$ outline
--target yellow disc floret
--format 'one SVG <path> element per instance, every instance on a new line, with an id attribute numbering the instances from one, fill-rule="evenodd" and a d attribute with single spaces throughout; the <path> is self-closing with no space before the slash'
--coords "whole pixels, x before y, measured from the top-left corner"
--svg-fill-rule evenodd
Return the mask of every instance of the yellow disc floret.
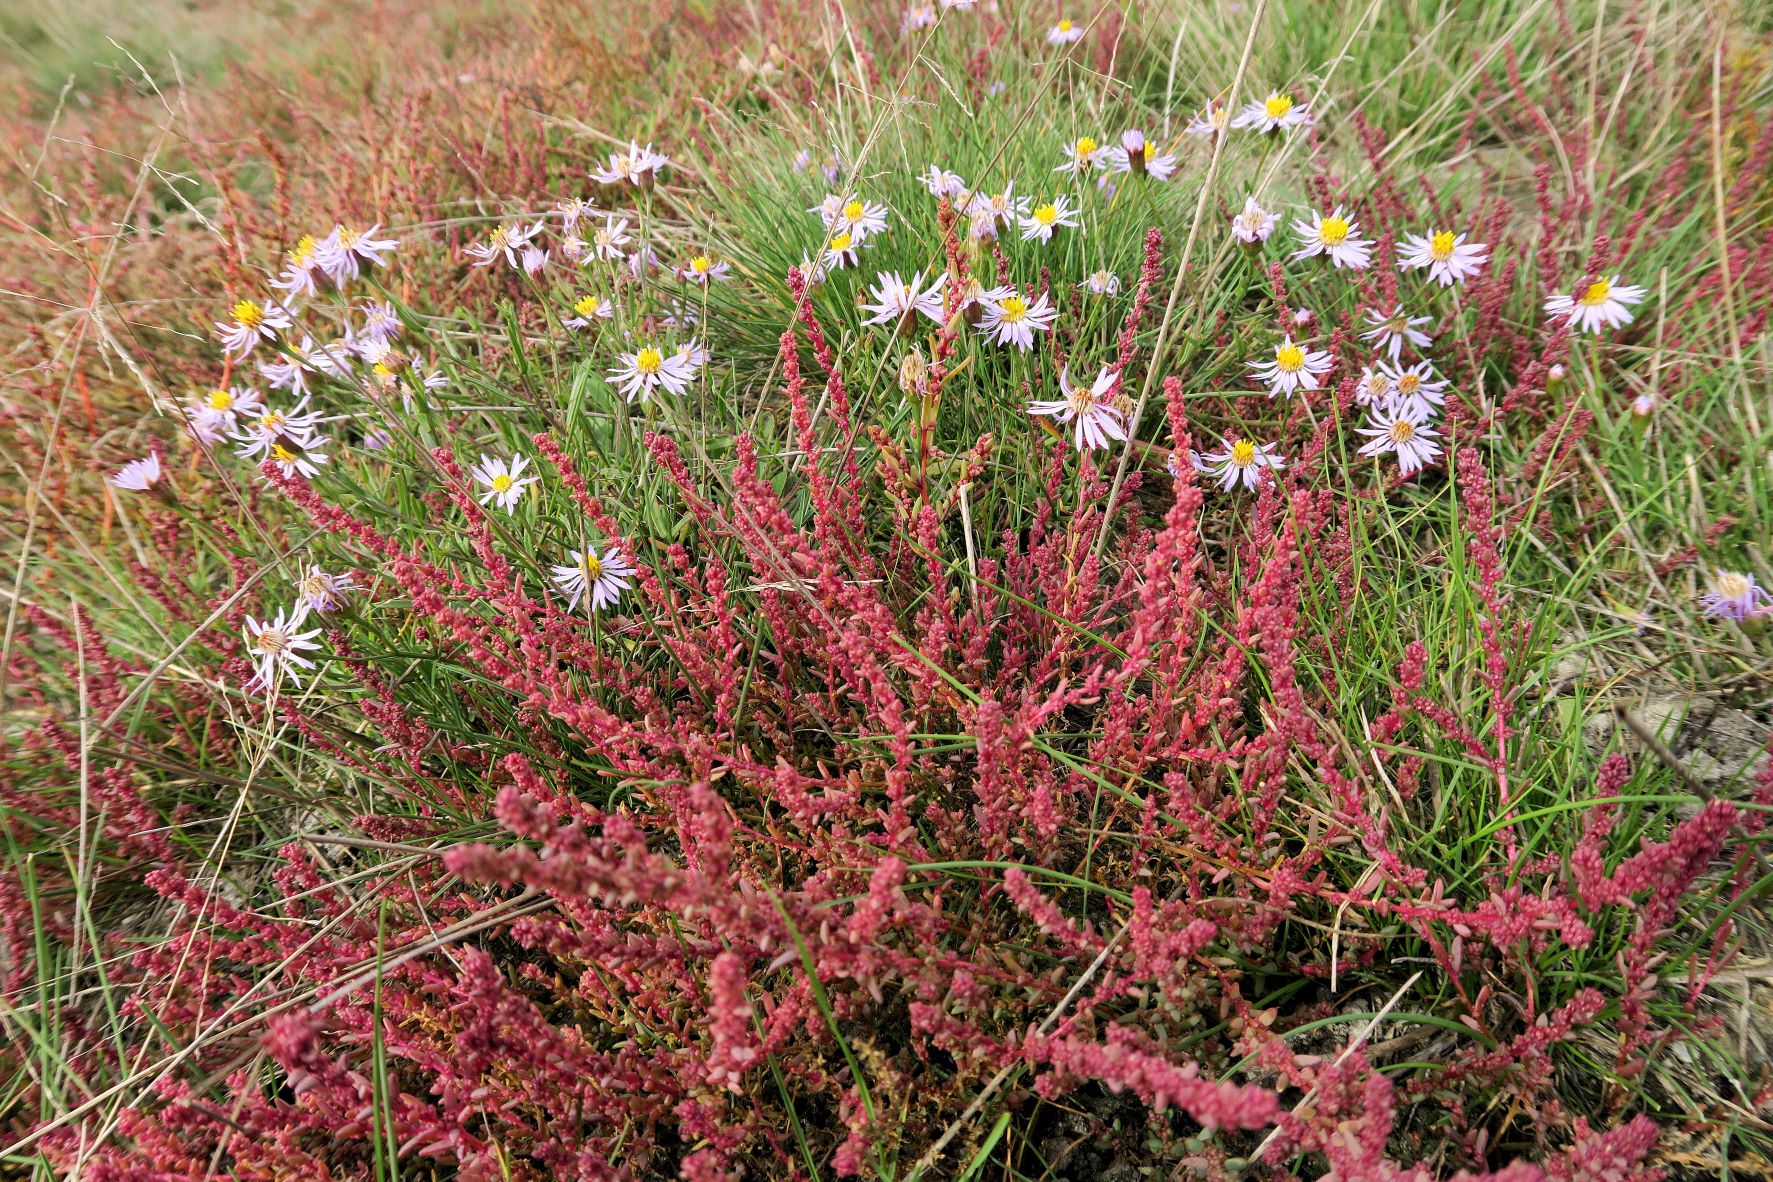
<path id="1" fill-rule="evenodd" d="M 1603 278 L 1591 284 L 1579 298 L 1578 303 L 1584 306 L 1596 306 L 1605 303 L 1611 294 L 1611 282 L 1607 279 Z"/>

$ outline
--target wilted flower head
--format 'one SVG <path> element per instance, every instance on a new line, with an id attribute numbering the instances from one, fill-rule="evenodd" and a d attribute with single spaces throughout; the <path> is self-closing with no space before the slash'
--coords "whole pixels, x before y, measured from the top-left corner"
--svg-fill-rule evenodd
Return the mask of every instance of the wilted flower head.
<path id="1" fill-rule="evenodd" d="M 340 610 L 346 605 L 349 592 L 354 589 L 354 577 L 350 574 L 333 574 L 316 565 L 310 565 L 296 587 L 302 604 L 308 610 L 319 613 L 326 613 Z"/>
<path id="2" fill-rule="evenodd" d="M 1759 586 L 1754 574 L 1719 569 L 1714 578 L 1712 589 L 1701 597 L 1701 604 L 1707 615 L 1739 621 L 1773 612 L 1773 597 L 1763 588 Z"/>

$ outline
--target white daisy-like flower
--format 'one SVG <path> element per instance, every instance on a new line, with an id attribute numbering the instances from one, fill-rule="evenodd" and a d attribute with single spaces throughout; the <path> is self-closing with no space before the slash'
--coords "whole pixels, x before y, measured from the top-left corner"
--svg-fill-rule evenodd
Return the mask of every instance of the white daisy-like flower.
<path id="1" fill-rule="evenodd" d="M 1083 286 L 1094 295 L 1113 295 L 1119 292 L 1121 285 L 1120 279 L 1117 273 L 1105 269 L 1093 272 L 1085 280 Z"/>
<path id="2" fill-rule="evenodd" d="M 1061 195 L 1050 202 L 1034 208 L 1032 212 L 1020 219 L 1023 240 L 1038 240 L 1043 243 L 1050 242 L 1057 228 L 1062 227 L 1075 228 L 1079 226 L 1077 211 L 1072 208 L 1068 197 Z"/>
<path id="3" fill-rule="evenodd" d="M 107 478 L 109 484 L 119 489 L 130 491 L 146 491 L 162 479 L 163 469 L 158 453 L 151 453 L 147 456 L 131 461 Z"/>
<path id="4" fill-rule="evenodd" d="M 610 546 L 600 556 L 595 548 L 569 552 L 570 564 L 551 566 L 553 584 L 569 596 L 567 611 L 573 610 L 581 598 L 587 598 L 587 611 L 596 611 L 613 606 L 630 585 L 628 580 L 637 572 L 616 547 Z"/>
<path id="5" fill-rule="evenodd" d="M 1628 309 L 1642 300 L 1648 291 L 1642 286 L 1620 284 L 1618 274 L 1591 283 L 1580 295 L 1557 294 L 1545 300 L 1544 309 L 1549 315 L 1566 317 L 1571 324 L 1589 333 L 1598 333 L 1605 327 L 1619 328 L 1632 323 L 1633 315 Z"/>
<path id="6" fill-rule="evenodd" d="M 1645 392 L 1636 396 L 1631 405 L 1631 414 L 1640 419 L 1648 419 L 1655 413 L 1659 404 L 1657 397 L 1653 393 Z"/>
<path id="7" fill-rule="evenodd" d="M 1431 230 L 1428 236 L 1406 234 L 1398 263 L 1400 270 L 1428 268 L 1431 278 L 1444 286 L 1453 286 L 1478 273 L 1489 258 L 1489 247 L 1482 243 L 1467 243 L 1467 235 L 1444 230 Z"/>
<path id="8" fill-rule="evenodd" d="M 1416 413 L 1418 408 L 1400 406 L 1382 407 L 1371 408 L 1366 426 L 1357 429 L 1357 433 L 1369 437 L 1369 441 L 1358 449 L 1360 454 L 1376 458 L 1389 452 L 1396 455 L 1401 473 L 1407 476 L 1422 468 L 1441 454 L 1436 431 L 1429 423 L 1427 415 Z"/>
<path id="9" fill-rule="evenodd" d="M 1298 103 L 1289 95 L 1274 90 L 1266 99 L 1248 102 L 1231 122 L 1231 127 L 1254 129 L 1264 133 L 1309 125 L 1311 121 L 1308 105 Z"/>
<path id="10" fill-rule="evenodd" d="M 320 629 L 299 631 L 307 615 L 307 605 L 298 603 L 295 607 L 280 610 L 275 617 L 262 622 L 251 616 L 246 617 L 244 632 L 247 652 L 254 665 L 255 675 L 243 687 L 250 693 L 269 687 L 281 676 L 286 676 L 297 685 L 301 684 L 299 669 L 315 669 L 315 662 L 302 654 L 321 647 L 314 639 L 322 634 Z"/>
<path id="11" fill-rule="evenodd" d="M 1063 399 L 1031 402 L 1028 408 L 1030 414 L 1053 417 L 1058 423 L 1073 423 L 1074 444 L 1078 451 L 1108 447 L 1110 440 L 1126 440 L 1126 425 L 1122 413 L 1111 404 L 1111 394 L 1119 377 L 1109 366 L 1103 366 L 1094 381 L 1087 386 L 1072 384 L 1067 367 L 1061 370 L 1060 385 Z"/>
<path id="12" fill-rule="evenodd" d="M 242 422 L 232 437 L 244 445 L 235 453 L 243 458 L 255 461 L 271 457 L 271 451 L 280 443 L 287 442 L 303 448 L 316 433 L 320 420 L 320 413 L 306 410 L 308 399 L 304 396 L 292 409 L 284 410 L 266 407 L 257 418 Z"/>
<path id="13" fill-rule="evenodd" d="M 690 258 L 685 265 L 677 269 L 677 275 L 686 281 L 700 284 L 705 286 L 711 282 L 728 278 L 731 268 L 730 263 L 724 260 L 717 261 L 705 254 L 699 254 Z"/>
<path id="14" fill-rule="evenodd" d="M 361 305 L 364 322 L 356 338 L 360 342 L 373 341 L 390 342 L 406 330 L 393 304 L 383 301 L 367 301 Z"/>
<path id="15" fill-rule="evenodd" d="M 231 420 L 237 418 L 249 418 L 263 413 L 263 396 L 253 388 L 241 384 L 226 388 L 217 388 L 204 395 L 194 407 L 223 415 Z"/>
<path id="16" fill-rule="evenodd" d="M 594 295 L 586 294 L 579 297 L 572 306 L 575 315 L 563 321 L 563 325 L 569 329 L 578 330 L 591 327 L 596 320 L 612 318 L 613 312 L 613 303 Z"/>
<path id="17" fill-rule="evenodd" d="M 1028 212 L 1028 198 L 1015 196 L 1013 180 L 998 194 L 974 193 L 971 198 L 968 211 L 972 219 L 972 232 L 975 237 L 984 238 L 994 237 Z"/>
<path id="18" fill-rule="evenodd" d="M 915 4 L 906 8 L 902 16 L 901 27 L 903 33 L 918 31 L 932 27 L 937 19 L 935 7 L 930 4 Z"/>
<path id="19" fill-rule="evenodd" d="M 385 266 L 387 261 L 382 255 L 397 248 L 398 240 L 390 238 L 375 238 L 381 223 L 377 223 L 361 231 L 337 223 L 329 235 L 317 244 L 316 257 L 319 265 L 337 287 L 342 287 L 359 277 L 364 266 Z"/>
<path id="20" fill-rule="evenodd" d="M 635 279 L 643 279 L 660 270 L 659 254 L 650 246 L 642 244 L 627 255 L 625 262 L 626 269 Z"/>
<path id="21" fill-rule="evenodd" d="M 887 228 L 888 208 L 883 204 L 852 197 L 839 205 L 834 217 L 828 219 L 827 228 L 834 231 L 840 230 L 849 232 L 858 242 Z"/>
<path id="22" fill-rule="evenodd" d="M 1701 597 L 1701 604 L 1707 615 L 1717 618 L 1726 618 L 1742 621 L 1752 616 L 1773 613 L 1773 597 L 1763 588 L 1759 586 L 1753 574 L 1724 570 L 1719 570 L 1714 577 L 1712 589 Z"/>
<path id="23" fill-rule="evenodd" d="M 1311 219 L 1295 219 L 1294 231 L 1302 248 L 1292 255 L 1296 261 L 1323 254 L 1336 266 L 1362 270 L 1370 265 L 1371 240 L 1358 237 L 1359 223 L 1346 217 L 1342 207 L 1338 206 L 1333 214 L 1326 217 L 1314 213 Z"/>
<path id="24" fill-rule="evenodd" d="M 1244 207 L 1232 220 L 1232 232 L 1235 239 L 1246 244 L 1264 244 L 1272 234 L 1278 222 L 1278 215 L 1263 210 L 1252 196 L 1247 196 Z"/>
<path id="25" fill-rule="evenodd" d="M 507 513 L 511 512 L 522 498 L 527 487 L 540 481 L 538 476 L 523 474 L 529 463 L 528 457 L 517 455 L 510 459 L 482 454 L 477 465 L 471 471 L 472 478 L 486 490 L 476 496 L 481 505 L 496 505 Z"/>
<path id="26" fill-rule="evenodd" d="M 1394 366 L 1399 362 L 1402 348 L 1406 343 L 1420 351 L 1431 345 L 1431 337 L 1425 332 L 1419 330 L 1417 326 L 1432 323 L 1432 316 L 1410 317 L 1399 304 L 1389 315 L 1369 307 L 1364 312 L 1364 316 L 1371 328 L 1361 334 L 1361 339 L 1373 343 L 1383 352 L 1388 352 Z"/>
<path id="27" fill-rule="evenodd" d="M 1210 103 L 1207 107 L 1191 116 L 1185 130 L 1185 134 L 1199 137 L 1222 135 L 1228 125 L 1229 111 L 1222 104 Z"/>
<path id="28" fill-rule="evenodd" d="M 966 315 L 970 323 L 975 322 L 986 306 L 1016 294 L 1016 289 L 1008 284 L 988 288 L 974 275 L 969 274 L 957 289 L 956 309 Z"/>
<path id="29" fill-rule="evenodd" d="M 823 254 L 817 261 L 803 251 L 803 258 L 797 267 L 805 283 L 809 289 L 821 285 L 827 277 L 829 269 L 825 262 Z"/>
<path id="30" fill-rule="evenodd" d="M 610 155 L 606 166 L 595 169 L 590 175 L 600 183 L 608 185 L 625 183 L 640 187 L 653 183 L 659 171 L 670 164 L 669 158 L 653 150 L 650 141 L 644 148 L 631 140 L 628 150 L 615 152 Z"/>
<path id="31" fill-rule="evenodd" d="M 1381 363 L 1376 366 L 1365 366 L 1355 390 L 1355 400 L 1357 404 L 1366 407 L 1390 405 L 1395 393 L 1395 384 L 1385 365 Z"/>
<path id="32" fill-rule="evenodd" d="M 709 361 L 709 352 L 701 341 L 692 337 L 677 346 L 676 353 L 689 367 L 689 376 L 692 381 Z"/>
<path id="33" fill-rule="evenodd" d="M 903 281 L 897 272 L 883 272 L 869 290 L 874 302 L 862 304 L 862 309 L 873 314 L 863 321 L 863 325 L 890 324 L 901 330 L 909 330 L 919 313 L 939 324 L 943 318 L 943 298 L 949 277 L 946 271 L 938 274 L 928 288 L 923 287 L 924 274 L 921 270 L 908 282 Z"/>
<path id="34" fill-rule="evenodd" d="M 285 252 L 285 263 L 279 278 L 269 283 L 272 288 L 283 292 L 291 299 L 300 299 L 313 296 L 317 291 L 317 280 L 325 275 L 318 257 L 318 242 L 312 235 L 304 235 L 292 248 Z"/>
<path id="35" fill-rule="evenodd" d="M 582 265 L 592 260 L 595 256 L 592 252 L 589 243 L 576 234 L 568 234 L 561 239 L 559 248 L 562 257 L 570 263 Z"/>
<path id="36" fill-rule="evenodd" d="M 1065 148 L 1066 160 L 1053 171 L 1076 175 L 1088 172 L 1102 159 L 1105 149 L 1094 137 L 1086 135 L 1066 143 Z"/>
<path id="37" fill-rule="evenodd" d="M 292 346 L 285 342 L 286 353 L 271 360 L 258 363 L 258 371 L 271 388 L 288 390 L 298 397 L 306 393 L 310 373 L 338 377 L 348 373 L 352 347 L 350 343 L 338 341 L 319 346 L 305 334 L 299 344 Z M 254 413 L 249 410 L 241 413 Z"/>
<path id="38" fill-rule="evenodd" d="M 642 401 L 647 400 L 655 389 L 662 387 L 673 394 L 682 394 L 694 377 L 694 367 L 678 352 L 667 353 L 655 344 L 647 344 L 635 351 L 618 354 L 617 366 L 606 376 L 632 403 L 637 396 Z"/>
<path id="39" fill-rule="evenodd" d="M 966 193 L 967 187 L 963 179 L 957 174 L 943 169 L 933 163 L 928 166 L 927 171 L 919 176 L 920 181 L 934 198 L 948 197 L 953 203 Z"/>
<path id="40" fill-rule="evenodd" d="M 1049 332 L 1059 312 L 1051 304 L 1047 294 L 1043 293 L 1031 304 L 1024 296 L 1013 291 L 985 305 L 978 330 L 998 345 L 1013 345 L 1024 352 L 1032 349 L 1035 331 Z"/>
<path id="41" fill-rule="evenodd" d="M 1270 397 L 1289 396 L 1298 391 L 1319 389 L 1321 377 L 1332 368 L 1331 354 L 1326 351 L 1308 351 L 1287 336 L 1276 349 L 1270 362 L 1249 362 L 1254 377 L 1269 386 Z"/>
<path id="42" fill-rule="evenodd" d="M 285 435 L 271 441 L 265 451 L 265 458 L 271 461 L 286 476 L 300 475 L 310 479 L 319 473 L 319 466 L 329 462 L 329 458 L 319 449 L 331 441 L 329 437 L 309 432 L 298 437 Z"/>
<path id="43" fill-rule="evenodd" d="M 333 574 L 316 565 L 310 565 L 302 578 L 296 585 L 301 604 L 308 610 L 319 613 L 327 613 L 341 610 L 347 603 L 349 593 L 356 588 L 352 574 Z"/>
<path id="44" fill-rule="evenodd" d="M 598 212 L 594 203 L 586 198 L 572 198 L 558 202 L 555 207 L 555 212 L 561 217 L 563 231 L 570 233 L 575 230 L 581 220 L 595 216 Z"/>
<path id="45" fill-rule="evenodd" d="M 1062 45 L 1077 42 L 1084 34 L 1084 27 L 1068 19 L 1061 19 L 1049 29 L 1045 37 L 1049 44 L 1056 45 Z"/>
<path id="46" fill-rule="evenodd" d="M 840 231 L 831 237 L 823 257 L 824 264 L 829 268 L 834 270 L 856 265 L 858 258 L 858 252 L 863 244 L 847 231 Z"/>
<path id="47" fill-rule="evenodd" d="M 526 274 L 533 277 L 539 274 L 547 265 L 550 255 L 549 251 L 532 242 L 524 247 L 521 257 L 522 267 Z"/>
<path id="48" fill-rule="evenodd" d="M 625 248 L 632 241 L 627 231 L 630 224 L 629 219 L 606 214 L 605 223 L 594 231 L 592 245 L 597 258 L 608 260 L 620 260 L 626 256 Z"/>
<path id="49" fill-rule="evenodd" d="M 1276 444 L 1263 445 L 1240 437 L 1223 438 L 1223 451 L 1193 456 L 1197 469 L 1213 477 L 1221 490 L 1228 491 L 1240 484 L 1248 491 L 1258 491 L 1263 471 L 1278 471 L 1286 466 L 1285 458 L 1275 451 Z"/>
<path id="50" fill-rule="evenodd" d="M 520 222 L 511 222 L 494 228 L 484 241 L 474 243 L 465 248 L 465 252 L 473 261 L 475 267 L 487 266 L 502 257 L 511 268 L 520 269 L 522 265 L 521 253 L 527 246 L 531 238 L 541 230 L 541 224 L 527 227 Z"/>
<path id="51" fill-rule="evenodd" d="M 261 303 L 251 299 L 244 299 L 235 303 L 231 310 L 231 320 L 227 322 L 216 322 L 219 340 L 227 357 L 237 360 L 245 357 L 262 341 L 274 341 L 280 332 L 293 326 L 290 315 L 282 306 L 274 302 Z"/>
<path id="52" fill-rule="evenodd" d="M 1419 419 L 1429 419 L 1438 414 L 1445 405 L 1448 382 L 1435 376 L 1432 364 L 1427 361 L 1420 361 L 1405 368 L 1389 367 L 1381 361 L 1380 369 L 1391 386 L 1391 407 L 1413 411 Z"/>
<path id="53" fill-rule="evenodd" d="M 1147 176 L 1156 181 L 1167 181 L 1177 169 L 1177 158 L 1173 155 L 1158 155 L 1155 145 L 1147 141 L 1141 130 L 1129 129 L 1123 133 L 1119 146 L 1106 150 L 1103 160 L 1112 171 Z"/>

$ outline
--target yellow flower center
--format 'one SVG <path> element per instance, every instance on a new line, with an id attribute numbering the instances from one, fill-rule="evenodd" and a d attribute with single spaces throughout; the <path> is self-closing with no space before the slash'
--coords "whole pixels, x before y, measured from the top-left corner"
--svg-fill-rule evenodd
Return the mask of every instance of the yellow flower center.
<path id="1" fill-rule="evenodd" d="M 313 236 L 303 236 L 292 249 L 287 252 L 287 257 L 290 263 L 297 267 L 305 267 L 313 258 L 317 244 Z"/>
<path id="2" fill-rule="evenodd" d="M 574 303 L 574 309 L 581 317 L 591 317 L 597 315 L 601 307 L 601 301 L 595 296 L 585 295 Z"/>
<path id="3" fill-rule="evenodd" d="M 1230 454 L 1231 462 L 1235 467 L 1246 468 L 1253 464 L 1256 452 L 1254 444 L 1246 440 L 1239 439 L 1233 446 Z"/>
<path id="4" fill-rule="evenodd" d="M 1287 343 L 1278 348 L 1275 355 L 1275 365 L 1281 371 L 1287 373 L 1296 373 L 1303 369 L 1305 362 L 1305 353 L 1297 344 Z"/>
<path id="5" fill-rule="evenodd" d="M 207 397 L 206 401 L 209 408 L 216 411 L 226 411 L 231 409 L 234 401 L 233 395 L 227 389 L 218 389 L 211 392 Z"/>
<path id="6" fill-rule="evenodd" d="M 1391 389 L 1391 381 L 1385 374 L 1374 372 L 1368 380 L 1368 390 L 1371 396 L 1376 398 L 1384 396 Z"/>
<path id="7" fill-rule="evenodd" d="M 263 322 L 265 314 L 263 309 L 257 302 L 250 300 L 241 300 L 234 305 L 233 310 L 234 317 L 239 324 L 248 328 L 256 328 Z"/>
<path id="8" fill-rule="evenodd" d="M 515 483 L 510 475 L 502 473 L 493 478 L 490 484 L 492 489 L 498 493 L 508 492 Z"/>
<path id="9" fill-rule="evenodd" d="M 1053 226 L 1060 215 L 1055 204 L 1049 203 L 1035 210 L 1033 217 L 1036 222 L 1044 226 Z"/>
<path id="10" fill-rule="evenodd" d="M 1058 23 L 1057 28 L 1062 33 L 1070 33 L 1074 27 L 1073 22 L 1069 19 L 1061 19 Z"/>
<path id="11" fill-rule="evenodd" d="M 348 249 L 352 248 L 362 235 L 357 231 L 341 227 L 339 231 L 339 240 L 341 247 Z"/>
<path id="12" fill-rule="evenodd" d="M 691 259 L 690 264 L 690 269 L 697 274 L 705 274 L 712 268 L 712 262 L 706 255 L 700 255 Z"/>
<path id="13" fill-rule="evenodd" d="M 506 227 L 498 227 L 489 235 L 489 244 L 495 248 L 503 248 L 510 243 L 510 233 Z"/>
<path id="14" fill-rule="evenodd" d="M 1080 160 L 1093 155 L 1099 148 L 1098 142 L 1091 137 L 1085 136 L 1079 138 L 1075 144 L 1074 153 Z"/>
<path id="15" fill-rule="evenodd" d="M 1389 438 L 1395 444 L 1401 444 L 1409 441 L 1416 435 L 1416 425 L 1409 420 L 1401 418 L 1393 421 L 1389 429 Z"/>
<path id="16" fill-rule="evenodd" d="M 1348 237 L 1351 229 L 1349 221 L 1345 218 L 1338 216 L 1332 216 L 1321 220 L 1319 233 L 1321 241 L 1327 246 L 1333 247 L 1342 245 Z"/>
<path id="17" fill-rule="evenodd" d="M 1579 303 L 1585 306 L 1594 306 L 1602 304 L 1609 298 L 1611 290 L 1611 282 L 1607 279 L 1601 279 L 1590 285 L 1579 299 Z"/>
<path id="18" fill-rule="evenodd" d="M 1267 116 L 1272 119 L 1280 119 L 1289 113 L 1295 103 L 1290 96 L 1274 94 L 1265 100 L 1264 106 Z"/>
<path id="19" fill-rule="evenodd" d="M 1718 594 L 1723 598 L 1734 600 L 1744 598 L 1749 592 L 1749 582 L 1747 576 L 1734 572 L 1725 572 L 1718 577 L 1716 585 Z"/>
<path id="20" fill-rule="evenodd" d="M 284 416 L 279 412 L 271 411 L 261 417 L 258 423 L 258 427 L 261 432 L 269 433 L 280 432 L 284 424 Z"/>
<path id="21" fill-rule="evenodd" d="M 581 562 L 581 567 L 588 581 L 595 581 L 600 578 L 603 571 L 603 563 L 595 554 L 587 552 Z"/>
<path id="22" fill-rule="evenodd" d="M 849 233 L 845 232 L 834 236 L 831 242 L 831 250 L 840 253 L 846 251 L 851 247 L 853 240 Z"/>
<path id="23" fill-rule="evenodd" d="M 1007 323 L 1015 323 L 1020 321 L 1026 316 L 1028 309 L 1028 303 L 1019 296 L 1012 295 L 1000 302 L 998 306 L 1001 320 Z"/>
<path id="24" fill-rule="evenodd" d="M 1433 234 L 1430 243 L 1430 255 L 1435 261 L 1444 262 L 1450 259 L 1453 255 L 1455 247 L 1455 235 L 1449 231 L 1441 231 Z"/>
<path id="25" fill-rule="evenodd" d="M 1413 372 L 1406 372 L 1398 378 L 1397 384 L 1400 394 L 1407 396 L 1417 393 L 1422 383 L 1422 376 Z"/>
<path id="26" fill-rule="evenodd" d="M 316 598 L 330 595 L 332 588 L 330 578 L 323 574 L 316 574 L 308 577 L 299 584 L 298 589 L 304 598 Z"/>
<path id="27" fill-rule="evenodd" d="M 862 220 L 865 210 L 864 204 L 859 200 L 852 200 L 843 207 L 843 216 L 847 221 L 854 222 Z"/>
<path id="28" fill-rule="evenodd" d="M 281 630 L 268 628 L 262 630 L 254 637 L 253 644 L 256 649 L 267 654 L 275 654 L 287 648 L 288 638 Z"/>
<path id="29" fill-rule="evenodd" d="M 271 457 L 280 463 L 292 463 L 296 457 L 294 452 L 288 447 L 281 443 L 273 444 L 270 450 Z"/>
<path id="30" fill-rule="evenodd" d="M 637 354 L 634 364 L 635 370 L 639 373 L 647 375 L 653 375 L 658 373 L 662 367 L 664 359 L 662 354 L 658 349 L 651 347 L 645 347 Z"/>

